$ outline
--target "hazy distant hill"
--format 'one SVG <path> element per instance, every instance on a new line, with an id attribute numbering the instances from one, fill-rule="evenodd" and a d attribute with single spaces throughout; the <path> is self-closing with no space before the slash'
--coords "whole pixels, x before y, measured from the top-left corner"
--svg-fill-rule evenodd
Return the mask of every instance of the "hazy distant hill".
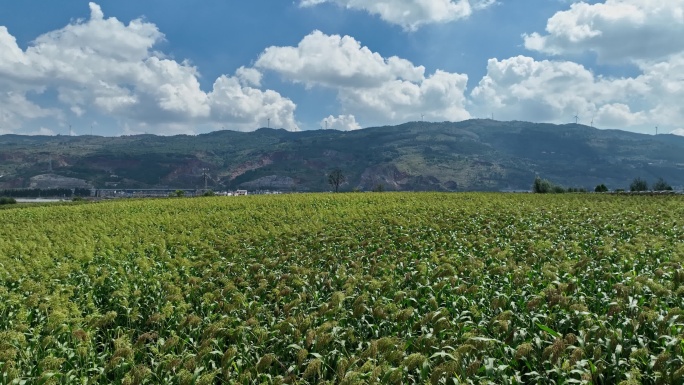
<path id="1" fill-rule="evenodd" d="M 626 188 L 634 177 L 638 176 L 652 182 L 660 176 L 675 186 L 684 186 L 684 138 L 671 135 L 644 135 L 615 130 L 600 130 L 577 124 L 560 125 L 484 120 L 470 120 L 457 123 L 412 122 L 396 126 L 378 127 L 348 132 L 325 130 L 293 132 L 263 128 L 251 133 L 220 131 L 194 136 L 183 135 L 168 137 L 149 135 L 114 137 L 77 136 L 60 137 L 5 135 L 0 137 L 0 187 L 28 187 L 31 177 L 48 173 L 50 159 L 54 174 L 83 180 L 97 187 L 200 187 L 204 185 L 203 170 L 207 170 L 209 188 L 217 189 L 255 188 L 301 191 L 329 191 L 326 175 L 331 169 L 341 168 L 349 180 L 342 190 L 357 188 L 368 190 L 381 183 L 386 190 L 528 190 L 536 174 L 565 186 L 593 188 L 596 184 L 605 183 L 610 188 Z"/>

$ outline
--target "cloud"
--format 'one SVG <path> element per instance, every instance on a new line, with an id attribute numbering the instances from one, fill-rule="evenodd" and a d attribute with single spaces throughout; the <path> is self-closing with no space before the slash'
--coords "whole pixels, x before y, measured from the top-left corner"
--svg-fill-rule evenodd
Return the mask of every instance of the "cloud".
<path id="1" fill-rule="evenodd" d="M 671 134 L 679 136 L 684 136 L 684 128 L 679 128 L 674 130 L 673 130 L 669 133 Z"/>
<path id="2" fill-rule="evenodd" d="M 426 77 L 424 67 L 414 65 L 408 60 L 394 56 L 386 58 L 366 47 L 350 36 L 326 35 L 319 31 L 314 31 L 300 42 L 297 47 L 268 47 L 254 65 L 260 69 L 275 71 L 286 79 L 309 87 L 318 86 L 335 90 L 343 110 L 351 112 L 369 122 L 386 124 L 415 120 L 422 114 L 433 120 L 463 120 L 470 116 L 464 107 L 467 75 L 438 71 Z"/>
<path id="3" fill-rule="evenodd" d="M 394 80 L 383 84 L 379 87 L 371 88 L 352 88 L 340 90 L 339 98 L 345 108 L 375 122 L 387 122 L 398 123 L 410 120 L 417 120 L 423 114 L 426 119 L 435 121 L 442 120 L 458 121 L 467 119 L 471 116 L 465 109 L 465 92 L 467 81 L 467 75 L 450 73 L 438 70 L 434 74 L 418 83 L 401 80 Z"/>
<path id="4" fill-rule="evenodd" d="M 365 11 L 372 15 L 376 15 L 386 22 L 402 26 L 404 29 L 414 31 L 424 25 L 439 23 L 446 23 L 467 18 L 475 11 L 483 9 L 495 4 L 496 0 L 376 0 L 372 1 L 360 0 L 301 0 L 300 5 L 304 7 L 314 6 L 325 3 L 333 3 L 345 8 Z"/>
<path id="5" fill-rule="evenodd" d="M 261 81 L 263 76 L 261 72 L 253 68 L 247 68 L 242 66 L 236 70 L 236 77 L 239 79 L 241 84 L 245 86 L 250 86 L 261 87 Z"/>
<path id="6" fill-rule="evenodd" d="M 259 91 L 261 76 L 256 69 L 239 68 L 234 76 L 223 75 L 216 80 L 213 90 L 207 93 L 200 88 L 198 69 L 187 61 L 177 62 L 152 49 L 165 37 L 153 24 L 137 18 L 126 25 L 115 18 L 105 18 L 101 9 L 96 3 L 90 3 L 91 17 L 85 21 L 75 21 L 63 28 L 40 36 L 24 51 L 17 46 L 16 40 L 4 27 L 0 27 L 0 86 L 11 90 L 14 102 L 24 107 L 1 107 L 13 112 L 0 112 L 15 127 L 28 120 L 50 115 L 57 116 L 62 112 L 42 108 L 26 99 L 27 92 L 39 93 L 51 88 L 57 92 L 58 100 L 77 116 L 93 111 L 106 114 L 120 121 L 129 121 L 158 133 L 165 133 L 168 127 L 175 127 L 191 133 L 196 125 L 227 125 L 233 128 L 248 130 L 257 128 L 265 112 L 273 114 L 273 121 L 290 130 L 298 129 L 293 113 L 296 107 L 292 101 L 271 90 Z M 237 104 L 225 103 L 228 97 Z"/>
<path id="7" fill-rule="evenodd" d="M 538 61 L 522 56 L 503 60 L 491 59 L 488 64 L 488 72 L 471 94 L 471 106 L 480 114 L 493 112 L 500 118 L 569 122 L 576 113 L 582 118 L 582 123 L 614 128 L 651 128 L 656 125 L 673 127 L 684 121 L 684 109 L 678 101 L 684 98 L 684 42 L 684 0 L 661 2 L 646 0 L 607 0 L 591 4 L 583 1 L 573 3 L 567 10 L 558 12 L 547 21 L 546 34 L 535 33 L 524 36 L 525 48 L 555 56 L 594 53 L 601 63 L 630 63 L 639 71 L 637 76 L 621 78 L 598 76 L 580 64 L 562 60 Z"/>
<path id="8" fill-rule="evenodd" d="M 57 134 L 52 130 L 44 127 L 40 127 L 39 129 L 28 133 L 28 135 L 32 135 L 49 136 L 53 136 Z"/>
<path id="9" fill-rule="evenodd" d="M 375 87 L 394 79 L 403 79 L 411 81 L 423 79 L 425 69 L 421 66 L 416 67 L 408 61 L 394 56 L 387 59 L 363 46 L 351 36 L 327 35 L 319 31 L 315 31 L 308 35 L 295 47 L 269 47 L 261 54 L 255 65 L 260 68 L 276 71 L 289 80 L 296 82 L 303 83 L 308 86 L 321 85 L 332 87 Z"/>
<path id="10" fill-rule="evenodd" d="M 684 79 L 680 74 L 684 73 L 684 57 L 676 57 L 667 62 L 641 67 L 642 74 L 636 77 L 616 78 L 597 76 L 580 64 L 567 61 L 537 61 L 529 57 L 519 56 L 503 60 L 492 59 L 488 61 L 487 73 L 471 93 L 470 105 L 478 114 L 487 116 L 493 112 L 499 119 L 543 121 L 569 124 L 577 113 L 582 123 L 589 125 L 593 119 L 595 125 L 608 128 L 649 127 L 653 124 L 672 125 L 684 120 L 684 110 L 678 101 L 684 99 Z"/>
<path id="11" fill-rule="evenodd" d="M 360 129 L 361 127 L 356 121 L 354 115 L 340 115 L 336 117 L 331 115 L 324 119 L 320 121 L 321 128 L 326 127 L 324 128 L 344 131 L 348 131 Z"/>
<path id="12" fill-rule="evenodd" d="M 589 51 L 596 53 L 600 61 L 608 62 L 633 61 L 659 61 L 684 50 L 684 0 L 653 1 L 649 0 L 608 0 L 593 4 L 578 2 L 571 5 L 569 10 L 561 11 L 552 16 L 547 22 L 546 34 L 533 33 L 529 35 L 524 35 L 525 48 L 554 55 L 581 53 Z"/>
<path id="13" fill-rule="evenodd" d="M 43 108 L 27 99 L 25 93 L 14 91 L 0 91 L 0 126 L 6 133 L 15 131 L 11 128 L 21 125 L 22 121 L 50 117 L 58 118 L 62 117 L 61 111 L 54 109 Z M 0 85 L 3 85 L 1 81 Z"/>
<path id="14" fill-rule="evenodd" d="M 213 122 L 229 121 L 239 125 L 248 125 L 252 127 L 262 127 L 269 118 L 272 127 L 280 127 L 292 130 L 297 130 L 297 124 L 294 118 L 295 103 L 280 96 L 277 92 L 269 90 L 265 91 L 249 87 L 242 86 L 239 79 L 235 77 L 220 76 L 213 85 L 213 90 L 208 96 Z"/>

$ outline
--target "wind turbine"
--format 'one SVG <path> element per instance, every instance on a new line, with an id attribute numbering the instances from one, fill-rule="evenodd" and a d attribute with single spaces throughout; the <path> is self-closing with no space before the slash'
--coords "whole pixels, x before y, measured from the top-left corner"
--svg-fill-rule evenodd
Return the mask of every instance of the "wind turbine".
<path id="1" fill-rule="evenodd" d="M 575 124 L 578 124 L 579 118 L 580 117 L 576 114 L 574 117 L 574 118 L 576 122 Z"/>

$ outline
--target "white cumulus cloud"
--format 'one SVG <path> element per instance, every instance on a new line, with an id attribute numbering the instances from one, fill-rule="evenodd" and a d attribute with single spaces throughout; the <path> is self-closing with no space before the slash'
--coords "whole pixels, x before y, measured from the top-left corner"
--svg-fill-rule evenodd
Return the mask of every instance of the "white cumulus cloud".
<path id="1" fill-rule="evenodd" d="M 263 76 L 261 72 L 253 68 L 249 68 L 242 66 L 236 70 L 236 76 L 240 81 L 241 85 L 250 86 L 260 87 Z"/>
<path id="2" fill-rule="evenodd" d="M 291 130 L 297 129 L 294 113 L 295 106 L 293 102 L 274 91 L 258 89 L 262 75 L 256 69 L 239 68 L 234 76 L 223 75 L 215 82 L 213 91 L 205 92 L 200 88 L 198 69 L 189 62 L 169 59 L 152 49 L 165 37 L 154 24 L 138 19 L 126 24 L 114 18 L 106 18 L 99 5 L 90 2 L 91 17 L 87 20 L 73 22 L 63 28 L 41 35 L 24 51 L 5 27 L 0 28 L 0 86 L 11 91 L 0 95 L 1 100 L 10 99 L 14 104 L 0 103 L 0 117 L 15 127 L 21 127 L 23 122 L 40 117 L 64 115 L 61 111 L 43 108 L 25 98 L 28 92 L 42 93 L 47 89 L 55 90 L 61 103 L 77 117 L 89 111 L 106 114 L 118 120 L 128 122 L 156 133 L 192 132 L 196 125 L 226 125 L 232 128 L 247 130 L 259 127 L 265 113 L 270 113 L 274 123 Z"/>
<path id="3" fill-rule="evenodd" d="M 321 120 L 320 124 L 321 128 L 331 129 L 343 131 L 348 131 L 360 129 L 361 127 L 356 121 L 354 115 L 339 115 L 335 117 L 331 115 Z"/>
<path id="4" fill-rule="evenodd" d="M 583 1 L 574 2 L 568 9 L 556 13 L 547 21 L 546 34 L 533 33 L 524 36 L 525 48 L 555 56 L 557 60 L 537 60 L 522 56 L 501 60 L 489 59 L 487 74 L 472 92 L 470 106 L 480 114 L 494 113 L 501 118 L 563 122 L 571 122 L 575 114 L 579 114 L 582 123 L 614 128 L 638 128 L 651 130 L 654 126 L 675 127 L 684 119 L 684 108 L 679 101 L 684 97 L 684 23 L 684 0 L 653 1 L 649 0 L 607 0 L 590 3 Z M 627 63 L 635 66 L 639 74 L 631 77 L 598 76 L 584 66 L 560 58 L 566 55 L 593 53 L 601 63 Z"/>
<path id="5" fill-rule="evenodd" d="M 262 53 L 257 61 L 256 66 L 265 69 L 276 71 L 290 80 L 308 85 L 323 85 L 333 87 L 374 87 L 386 82 L 397 78 L 412 81 L 423 79 L 425 69 L 421 66 L 417 67 L 407 60 L 395 56 L 385 59 L 379 54 L 372 51 L 350 36 L 327 35 L 319 31 L 315 31 L 302 39 L 297 47 L 269 47 Z"/>
<path id="6" fill-rule="evenodd" d="M 286 79 L 309 87 L 318 86 L 329 88 L 336 91 L 343 110 L 351 112 L 366 123 L 375 124 L 397 123 L 417 119 L 421 114 L 432 120 L 463 120 L 470 116 L 465 109 L 465 91 L 467 83 L 467 75 L 447 72 L 438 70 L 426 77 L 424 66 L 416 66 L 409 61 L 395 56 L 387 58 L 365 47 L 351 36 L 327 35 L 315 30 L 300 42 L 297 47 L 268 47 L 255 63 L 256 67 L 277 72 Z"/>
<path id="7" fill-rule="evenodd" d="M 496 0 L 375 0 L 371 1 L 365 0 L 301 0 L 300 5 L 305 7 L 318 5 L 324 3 L 333 3 L 345 8 L 365 11 L 373 15 L 377 15 L 386 22 L 402 26 L 405 30 L 416 30 L 425 24 L 445 23 L 467 18 L 475 11 L 486 8 L 496 3 Z"/>
<path id="8" fill-rule="evenodd" d="M 248 125 L 252 127 L 261 127 L 269 118 L 272 127 L 281 127 L 297 131 L 297 124 L 294 118 L 295 103 L 288 99 L 283 98 L 279 93 L 271 90 L 264 91 L 246 86 L 242 86 L 239 79 L 235 77 L 220 76 L 213 85 L 213 90 L 208 96 L 212 120 L 218 122 L 229 121 L 239 125 Z"/>
<path id="9" fill-rule="evenodd" d="M 674 130 L 673 130 L 669 133 L 671 134 L 680 136 L 684 136 L 684 128 L 679 128 Z"/>
<path id="10" fill-rule="evenodd" d="M 592 4 L 582 1 L 572 4 L 568 10 L 558 12 L 547 21 L 546 34 L 533 33 L 525 36 L 525 48 L 555 55 L 590 51 L 596 53 L 599 59 L 606 62 L 625 61 L 660 60 L 684 50 L 684 0 L 655 1 L 651 0 L 608 0 Z"/>
<path id="11" fill-rule="evenodd" d="M 610 128 L 649 127 L 653 124 L 672 125 L 684 120 L 684 110 L 678 101 L 684 99 L 684 81 L 679 74 L 684 73 L 684 57 L 675 58 L 667 62 L 643 67 L 642 74 L 636 77 L 616 78 L 597 76 L 580 64 L 567 61 L 538 61 L 523 55 L 503 60 L 489 59 L 487 74 L 472 92 L 470 101 L 472 108 L 482 115 L 493 113 L 501 119 L 543 121 L 566 123 L 573 121 L 577 113 L 583 124 L 590 124 L 593 119 L 595 125 Z"/>

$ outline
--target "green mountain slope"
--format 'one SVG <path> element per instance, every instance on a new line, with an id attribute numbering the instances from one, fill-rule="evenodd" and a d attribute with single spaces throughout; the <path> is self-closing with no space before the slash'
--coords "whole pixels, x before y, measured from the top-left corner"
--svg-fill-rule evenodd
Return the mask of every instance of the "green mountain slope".
<path id="1" fill-rule="evenodd" d="M 194 136 L 185 135 L 166 137 L 147 135 L 116 137 L 79 136 L 75 137 L 53 137 L 6 135 L 0 137 L 0 188 L 29 187 L 33 176 L 48 173 L 51 161 L 53 174 L 85 180 L 97 187 L 138 188 L 165 187 L 192 188 L 204 186 L 204 172 L 209 187 L 215 189 L 271 189 L 301 191 L 329 191 L 326 175 L 331 169 L 341 168 L 348 179 L 342 190 L 357 188 L 368 190 L 380 184 L 387 190 L 528 190 L 536 174 L 562 185 L 591 188 L 603 182 L 611 188 L 625 188 L 637 176 L 651 181 L 661 176 L 675 186 L 684 186 L 684 138 L 671 135 L 650 136 L 615 130 L 600 130 L 576 124 L 559 125 L 483 120 L 471 120 L 456 123 L 411 122 L 397 126 L 378 127 L 349 132 L 325 130 L 293 132 L 263 128 L 251 133 L 220 131 Z"/>

